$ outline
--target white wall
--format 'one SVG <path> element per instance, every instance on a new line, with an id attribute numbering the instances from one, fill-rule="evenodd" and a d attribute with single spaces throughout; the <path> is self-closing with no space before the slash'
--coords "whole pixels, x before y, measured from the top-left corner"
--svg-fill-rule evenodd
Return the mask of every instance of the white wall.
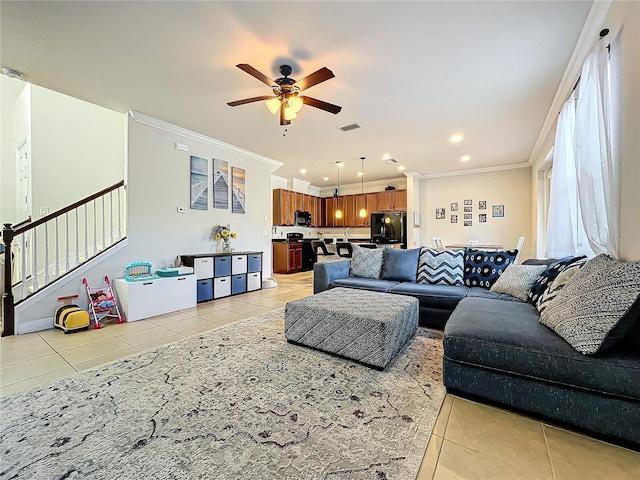
<path id="1" fill-rule="evenodd" d="M 172 264 L 177 255 L 216 252 L 217 244 L 211 237 L 213 227 L 218 224 L 229 224 L 238 237 L 231 244 L 238 251 L 263 251 L 263 274 L 268 277 L 272 273 L 271 244 L 272 210 L 271 203 L 271 186 L 269 181 L 265 181 L 280 164 L 274 161 L 260 161 L 258 156 L 239 149 L 229 150 L 215 145 L 223 143 L 204 137 L 200 141 L 129 119 L 129 155 L 127 172 L 128 222 L 129 246 L 117 257 L 122 258 L 119 276 L 123 276 L 126 264 L 138 260 L 151 262 L 156 268 Z M 231 213 L 231 209 L 212 209 L 212 190 L 209 191 L 209 210 L 203 211 L 190 209 L 190 159 L 191 155 L 209 159 L 209 170 L 211 175 L 211 159 L 215 157 L 229 162 L 229 166 L 244 168 L 246 173 L 245 187 L 247 195 L 245 214 Z M 187 145 L 189 152 L 175 150 L 175 142 Z M 186 214 L 177 213 L 177 206 L 186 208 Z"/>
<path id="2" fill-rule="evenodd" d="M 432 236 L 441 236 L 444 244 L 467 243 L 471 240 L 476 240 L 483 244 L 501 244 L 506 248 L 515 248 L 519 236 L 526 236 L 521 258 L 524 259 L 533 256 L 531 237 L 531 168 L 519 168 L 517 169 L 425 179 L 420 181 L 421 200 L 420 205 L 421 220 L 420 235 L 420 244 L 430 246 Z M 464 199 L 470 199 L 474 202 L 472 206 L 473 226 L 464 227 Z M 493 205 L 504 205 L 504 218 L 493 218 L 491 209 Z M 435 208 L 445 208 L 445 219 L 435 219 Z M 478 210 L 478 203 L 481 199 L 487 201 L 487 210 Z M 478 218 L 479 213 L 487 213 L 487 223 L 479 223 Z M 452 202 L 458 202 L 458 212 L 451 212 L 450 207 Z M 458 214 L 458 223 L 450 223 L 451 214 Z"/>
<path id="3" fill-rule="evenodd" d="M 31 85 L 16 79 L 10 79 L 2 75 L 0 79 L 1 94 L 0 99 L 0 149 L 0 219 L 2 223 L 15 223 L 26 219 L 17 217 L 16 212 L 16 149 L 23 141 L 27 140 L 27 154 L 31 156 L 30 146 L 31 136 Z"/>
<path id="4" fill-rule="evenodd" d="M 122 114 L 63 94 L 33 85 L 32 90 L 32 112 L 31 119 L 32 141 L 32 201 L 34 216 L 39 216 L 40 207 L 46 207 L 52 212 L 118 182 L 124 178 L 125 138 L 126 117 Z"/>

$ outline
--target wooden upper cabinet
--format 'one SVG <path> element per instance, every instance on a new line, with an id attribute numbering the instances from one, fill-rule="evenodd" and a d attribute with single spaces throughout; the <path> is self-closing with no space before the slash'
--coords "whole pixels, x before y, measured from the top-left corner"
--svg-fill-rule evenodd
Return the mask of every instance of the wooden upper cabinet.
<path id="1" fill-rule="evenodd" d="M 273 189 L 273 223 L 276 225 L 285 225 L 283 226 L 293 225 L 294 219 L 293 215 L 294 207 L 293 203 L 294 199 L 291 191 L 283 189 Z"/>
<path id="2" fill-rule="evenodd" d="M 407 207 L 407 190 L 396 190 L 392 192 L 392 206 L 394 211 L 406 211 Z"/>
<path id="3" fill-rule="evenodd" d="M 328 197 L 323 199 L 323 217 L 324 221 L 323 226 L 330 227 L 335 226 L 335 221 L 334 216 L 336 201 L 336 197 Z"/>
<path id="4" fill-rule="evenodd" d="M 407 199 L 406 190 L 389 190 L 382 192 L 378 192 L 376 195 L 376 211 L 405 211 L 407 207 Z"/>
<path id="5" fill-rule="evenodd" d="M 369 226 L 370 221 L 369 220 L 371 211 L 367 207 L 367 195 L 360 194 L 355 196 L 355 226 L 360 227 L 364 227 Z M 367 212 L 364 217 L 360 217 L 360 209 L 365 208 Z"/>
<path id="6" fill-rule="evenodd" d="M 352 227 L 357 226 L 356 221 L 357 221 L 356 202 L 356 195 L 347 195 L 343 197 L 344 199 L 344 225 L 348 227 Z"/>
<path id="7" fill-rule="evenodd" d="M 316 197 L 315 197 L 311 195 L 303 194 L 303 207 L 301 210 L 308 212 L 312 212 L 312 202 L 313 204 Z"/>
<path id="8" fill-rule="evenodd" d="M 342 227 L 346 226 L 345 224 L 346 220 L 345 215 L 345 196 L 339 196 L 335 198 L 335 208 L 333 213 L 334 221 L 334 227 Z M 338 209 L 342 211 L 342 218 L 337 218 L 334 211 Z"/>
<path id="9" fill-rule="evenodd" d="M 294 211 L 298 210 L 303 211 L 304 209 L 304 194 L 297 192 L 293 192 L 295 205 L 294 203 Z"/>
<path id="10" fill-rule="evenodd" d="M 393 191 L 385 191 L 381 192 L 377 192 L 376 197 L 377 211 L 389 211 L 393 209 L 392 203 L 393 199 L 392 197 Z"/>

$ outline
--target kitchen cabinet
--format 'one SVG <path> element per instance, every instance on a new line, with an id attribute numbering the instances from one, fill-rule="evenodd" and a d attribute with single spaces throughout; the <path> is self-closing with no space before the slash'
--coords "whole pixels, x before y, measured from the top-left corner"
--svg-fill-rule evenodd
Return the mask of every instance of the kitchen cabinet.
<path id="1" fill-rule="evenodd" d="M 294 224 L 295 199 L 294 192 L 283 189 L 273 189 L 273 221 L 274 225 L 282 225 L 286 226 Z"/>
<path id="2" fill-rule="evenodd" d="M 302 243 L 298 242 L 273 242 L 273 269 L 274 273 L 291 273 L 300 271 L 302 268 Z"/>
<path id="3" fill-rule="evenodd" d="M 356 195 L 345 195 L 344 198 L 344 225 L 348 227 L 353 227 L 357 226 Z"/>
<path id="4" fill-rule="evenodd" d="M 405 211 L 407 206 L 406 190 L 390 190 L 376 193 L 376 211 Z"/>

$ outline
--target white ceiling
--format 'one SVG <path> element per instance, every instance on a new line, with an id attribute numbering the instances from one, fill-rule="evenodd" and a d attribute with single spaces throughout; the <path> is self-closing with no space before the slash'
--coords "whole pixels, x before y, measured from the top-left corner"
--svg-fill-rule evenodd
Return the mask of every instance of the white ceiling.
<path id="1" fill-rule="evenodd" d="M 336 183 L 336 160 L 345 161 L 340 183 L 357 183 L 361 156 L 366 156 L 365 181 L 402 176 L 395 167 L 380 160 L 388 153 L 409 171 L 431 174 L 527 162 L 589 10 L 592 1 L 290 2 L 126 2 L 66 2 L 4 1 L 0 3 L 0 64 L 23 72 L 26 81 L 122 112 L 134 110 L 284 162 L 277 175 L 304 179 L 320 187 Z M 344 107 L 337 116 L 306 106 L 283 137 L 283 127 L 261 102 L 231 108 L 225 102 L 272 93 L 267 86 L 234 66 L 246 62 L 273 79 L 279 77 L 278 66 L 284 62 L 294 67 L 293 78 L 299 79 L 326 65 L 336 77 L 305 91 L 307 95 Z M 336 128 L 356 121 L 363 128 L 344 133 Z M 459 145 L 450 144 L 449 137 L 459 131 L 465 138 Z M 472 155 L 469 162 L 460 162 L 461 154 Z"/>

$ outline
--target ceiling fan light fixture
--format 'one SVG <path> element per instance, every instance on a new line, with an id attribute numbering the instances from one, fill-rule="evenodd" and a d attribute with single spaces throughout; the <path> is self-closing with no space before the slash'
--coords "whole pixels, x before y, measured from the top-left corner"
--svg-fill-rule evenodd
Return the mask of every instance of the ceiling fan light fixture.
<path id="1" fill-rule="evenodd" d="M 296 113 L 298 113 L 302 108 L 304 104 L 303 100 L 300 98 L 296 96 L 291 96 L 293 97 L 289 97 L 288 102 L 290 108 Z"/>
<path id="2" fill-rule="evenodd" d="M 275 97 L 270 99 L 265 102 L 268 109 L 271 113 L 275 115 L 278 111 L 281 105 L 281 101 L 279 97 Z"/>
<path id="3" fill-rule="evenodd" d="M 284 119 L 288 121 L 295 119 L 297 116 L 296 112 L 290 107 L 290 106 L 286 105 L 282 108 L 284 108 Z"/>

